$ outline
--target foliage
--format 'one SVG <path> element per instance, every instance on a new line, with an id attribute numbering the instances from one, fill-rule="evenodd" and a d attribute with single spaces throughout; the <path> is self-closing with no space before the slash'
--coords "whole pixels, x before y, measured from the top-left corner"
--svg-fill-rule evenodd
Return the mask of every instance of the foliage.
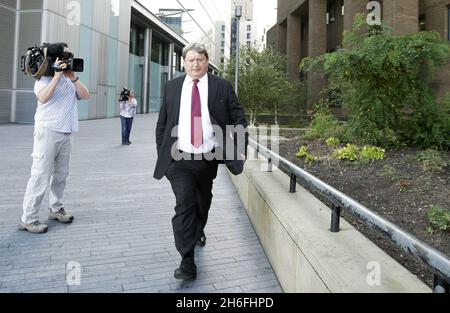
<path id="1" fill-rule="evenodd" d="M 343 148 L 339 149 L 336 150 L 333 154 L 333 156 L 341 160 L 355 161 L 358 159 L 359 155 L 359 149 L 356 145 L 352 144 L 347 144 L 347 146 Z"/>
<path id="2" fill-rule="evenodd" d="M 445 167 L 449 165 L 449 163 L 445 154 L 439 151 L 433 149 L 429 149 L 416 154 L 416 158 L 420 163 L 423 170 L 429 172 L 442 172 Z"/>
<path id="3" fill-rule="evenodd" d="M 368 146 L 364 146 L 361 151 L 360 154 L 361 159 L 368 160 L 368 161 L 381 160 L 385 158 L 385 149 L 379 148 L 380 147 Z"/>
<path id="4" fill-rule="evenodd" d="M 437 205 L 432 205 L 430 210 L 427 213 L 427 217 L 429 221 L 430 225 L 427 230 L 431 233 L 435 232 L 436 230 L 445 231 L 449 231 L 450 229 L 450 210 L 444 208 Z"/>
<path id="5" fill-rule="evenodd" d="M 347 142 L 347 129 L 344 122 L 339 121 L 330 111 L 328 107 L 328 102 L 321 100 L 316 106 L 316 113 L 313 115 L 311 124 L 310 125 L 310 130 L 306 137 L 310 139 L 314 139 L 317 138 L 326 140 L 331 137 L 334 137 L 338 139 L 342 142 Z"/>
<path id="6" fill-rule="evenodd" d="M 334 147 L 339 145 L 340 144 L 340 140 L 339 139 L 334 137 L 331 137 L 329 138 L 325 141 L 328 147 Z"/>
<path id="7" fill-rule="evenodd" d="M 272 49 L 266 49 L 261 52 L 254 48 L 247 47 L 242 49 L 240 55 L 239 86 L 238 90 L 240 102 L 244 104 L 246 109 L 251 115 L 250 122 L 253 126 L 256 121 L 258 113 L 265 111 L 271 111 L 275 116 L 275 124 L 278 124 L 278 114 L 282 112 L 286 113 L 288 112 L 297 113 L 304 110 L 306 101 L 306 91 L 304 85 L 299 81 L 289 82 L 286 72 L 286 58 Z M 225 78 L 235 83 L 235 67 L 236 61 L 234 57 L 228 61 L 223 70 Z"/>
<path id="8" fill-rule="evenodd" d="M 296 155 L 298 158 L 302 158 L 305 157 L 306 159 L 305 163 L 309 163 L 315 160 L 316 159 L 309 151 L 308 147 L 306 146 L 302 146 L 299 151 Z"/>
<path id="9" fill-rule="evenodd" d="M 381 160 L 385 158 L 385 150 L 381 148 L 372 146 L 365 146 L 361 148 L 354 144 L 347 144 L 347 146 L 343 148 L 335 150 L 333 156 L 341 160 L 356 161 L 364 162 L 363 163 L 377 160 Z"/>
<path id="10" fill-rule="evenodd" d="M 310 57 L 303 60 L 299 68 L 305 71 L 314 71 L 318 66 L 325 72 L 329 80 L 330 90 L 338 91 L 338 97 L 349 115 L 348 126 L 349 137 L 360 143 L 382 145 L 395 144 L 399 143 L 424 147 L 450 147 L 450 100 L 446 99 L 441 103 L 438 102 L 431 88 L 431 82 L 436 69 L 450 61 L 450 44 L 442 39 L 437 32 L 420 32 L 399 36 L 394 36 L 387 25 L 375 28 L 366 25 L 363 15 L 358 15 L 352 31 L 345 34 L 343 48 L 331 53 L 316 57 Z"/>

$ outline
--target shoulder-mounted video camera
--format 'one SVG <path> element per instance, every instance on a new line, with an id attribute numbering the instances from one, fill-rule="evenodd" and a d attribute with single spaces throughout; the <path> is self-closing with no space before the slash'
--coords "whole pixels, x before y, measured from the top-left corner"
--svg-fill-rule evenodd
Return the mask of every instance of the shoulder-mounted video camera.
<path id="1" fill-rule="evenodd" d="M 123 88 L 123 89 L 120 95 L 119 101 L 121 102 L 125 101 L 129 101 L 131 92 L 132 91 L 126 88 Z"/>
<path id="2" fill-rule="evenodd" d="M 61 43 L 49 44 L 45 43 L 40 46 L 29 47 L 26 54 L 21 57 L 21 70 L 27 75 L 31 76 L 36 79 L 39 79 L 43 76 L 52 76 L 54 72 L 68 71 L 79 72 L 84 72 L 84 59 L 75 58 L 72 52 L 66 50 L 65 44 Z M 55 63 L 58 57 L 62 62 L 59 67 Z M 64 69 L 60 68 L 62 64 L 66 64 L 68 66 Z"/>

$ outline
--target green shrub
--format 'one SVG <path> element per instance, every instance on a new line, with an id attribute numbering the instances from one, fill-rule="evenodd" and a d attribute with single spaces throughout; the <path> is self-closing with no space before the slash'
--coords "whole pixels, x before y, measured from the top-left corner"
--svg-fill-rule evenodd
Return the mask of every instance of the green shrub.
<path id="1" fill-rule="evenodd" d="M 368 27 L 363 15 L 358 15 L 353 30 L 344 35 L 343 49 L 316 57 L 303 58 L 300 70 L 314 72 L 318 70 L 325 73 L 329 82 L 329 89 L 340 93 L 339 98 L 348 115 L 348 130 L 351 141 L 356 143 L 386 146 L 393 143 L 412 146 L 445 148 L 450 147 L 450 101 L 448 97 L 439 104 L 433 91 L 431 84 L 436 69 L 448 63 L 450 59 L 450 43 L 443 40 L 438 32 L 419 32 L 398 36 L 393 35 L 387 24 L 376 28 Z M 321 125 L 325 128 L 329 121 L 323 119 Z"/>
<path id="2" fill-rule="evenodd" d="M 308 147 L 304 146 L 302 146 L 299 151 L 296 155 L 298 158 L 302 158 L 304 157 L 306 158 L 305 163 L 309 163 L 315 161 L 316 159 L 309 151 Z"/>
<path id="3" fill-rule="evenodd" d="M 433 149 L 429 149 L 416 154 L 416 158 L 420 163 L 423 170 L 429 172 L 442 172 L 447 165 L 449 164 L 447 158 L 445 154 L 439 151 Z"/>
<path id="4" fill-rule="evenodd" d="M 334 157 L 336 157 L 341 160 L 356 161 L 359 157 L 360 153 L 359 149 L 356 145 L 352 144 L 347 144 L 347 146 L 343 148 L 339 149 L 336 150 L 333 154 Z"/>
<path id="5" fill-rule="evenodd" d="M 444 208 L 437 205 L 432 205 L 430 210 L 427 213 L 427 217 L 430 224 L 429 228 L 428 226 L 428 230 L 431 234 L 432 233 L 437 230 L 444 231 L 449 231 L 450 229 L 450 210 Z"/>
<path id="6" fill-rule="evenodd" d="M 370 161 L 381 160 L 385 158 L 385 149 L 379 148 L 380 147 L 368 146 L 364 146 L 360 153 L 361 158 Z"/>
<path id="7" fill-rule="evenodd" d="M 302 146 L 299 151 L 296 155 L 298 158 L 306 157 L 308 155 L 309 151 L 308 147 L 304 146 Z"/>
<path id="8" fill-rule="evenodd" d="M 339 145 L 340 144 L 340 140 L 339 139 L 334 137 L 331 137 L 326 140 L 326 143 L 329 148 L 330 147 L 334 147 Z"/>
<path id="9" fill-rule="evenodd" d="M 328 138 L 330 133 L 334 132 L 335 129 L 339 126 L 339 122 L 336 117 L 335 117 L 328 111 L 323 110 L 318 112 L 314 115 L 312 120 L 311 127 L 313 135 L 317 138 L 324 138 L 322 139 Z"/>

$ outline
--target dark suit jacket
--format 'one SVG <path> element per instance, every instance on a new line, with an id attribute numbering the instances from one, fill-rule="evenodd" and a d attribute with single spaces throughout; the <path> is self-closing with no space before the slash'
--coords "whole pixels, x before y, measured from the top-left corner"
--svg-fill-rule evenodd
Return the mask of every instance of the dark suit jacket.
<path id="1" fill-rule="evenodd" d="M 158 154 L 158 158 L 153 178 L 162 179 L 165 175 L 169 166 L 172 161 L 171 151 L 174 144 L 178 139 L 177 137 L 172 137 L 172 128 L 178 125 L 180 109 L 180 104 L 182 89 L 186 75 L 167 82 L 165 89 L 165 93 L 156 128 L 156 141 Z M 241 125 L 246 128 L 247 124 L 243 107 L 238 102 L 236 95 L 230 82 L 214 75 L 208 74 L 208 104 L 211 122 L 214 125 L 220 126 L 223 131 L 224 137 L 226 136 L 226 125 L 232 125 L 234 126 Z M 227 166 L 230 167 L 242 168 L 244 162 L 237 160 L 227 161 Z M 223 139 L 224 146 L 222 148 L 225 161 L 226 139 Z M 248 140 L 248 135 L 246 132 L 245 141 L 245 146 L 247 146 Z"/>

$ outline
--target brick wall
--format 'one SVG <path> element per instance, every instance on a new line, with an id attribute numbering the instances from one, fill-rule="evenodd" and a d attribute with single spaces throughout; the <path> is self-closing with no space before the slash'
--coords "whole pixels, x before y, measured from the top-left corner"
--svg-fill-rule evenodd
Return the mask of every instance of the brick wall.
<path id="1" fill-rule="evenodd" d="M 439 32 L 443 40 L 448 40 L 448 22 L 448 7 L 450 4 L 450 0 L 422 0 L 420 6 L 420 14 L 425 14 L 425 29 L 428 31 L 435 31 Z M 439 98 L 443 96 L 450 91 L 450 80 L 448 79 L 450 76 L 450 65 L 448 65 L 438 71 L 433 86 Z"/>

